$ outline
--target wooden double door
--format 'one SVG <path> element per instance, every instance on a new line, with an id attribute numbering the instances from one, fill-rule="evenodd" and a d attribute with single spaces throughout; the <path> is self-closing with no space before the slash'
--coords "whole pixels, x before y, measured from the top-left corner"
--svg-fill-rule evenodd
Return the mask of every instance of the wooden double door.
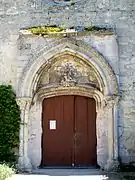
<path id="1" fill-rule="evenodd" d="M 78 96 L 58 96 L 52 98 L 44 99 L 43 103 L 42 126 L 43 131 L 42 138 L 42 161 L 41 165 L 44 166 L 88 166 L 96 164 L 97 160 L 96 145 L 97 144 L 96 137 L 96 107 L 95 100 L 86 97 Z"/>

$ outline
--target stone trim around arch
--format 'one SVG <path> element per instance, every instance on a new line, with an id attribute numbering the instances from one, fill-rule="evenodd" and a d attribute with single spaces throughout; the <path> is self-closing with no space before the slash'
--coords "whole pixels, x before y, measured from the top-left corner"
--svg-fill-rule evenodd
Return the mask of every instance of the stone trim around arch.
<path id="1" fill-rule="evenodd" d="M 117 80 L 113 71 L 109 65 L 101 55 L 92 48 L 86 46 L 79 41 L 65 39 L 58 42 L 53 43 L 54 47 L 53 47 L 48 51 L 43 50 L 42 55 L 28 63 L 20 77 L 18 86 L 17 97 L 18 95 L 17 101 L 20 106 L 21 112 L 21 118 L 23 123 L 21 123 L 20 138 L 20 152 L 19 165 L 20 169 L 31 170 L 33 167 L 36 168 L 40 165 L 41 156 L 41 152 L 39 147 L 41 146 L 41 136 L 32 133 L 34 145 L 37 144 L 38 148 L 31 152 L 30 153 L 29 147 L 32 144 L 28 132 L 34 120 L 38 123 L 37 130 L 42 134 L 41 125 L 42 103 L 43 98 L 59 95 L 65 95 L 70 93 L 76 95 L 80 95 L 95 98 L 97 105 L 97 135 L 98 141 L 97 146 L 98 162 L 101 167 L 108 170 L 117 167 L 118 157 L 118 136 L 117 132 L 118 124 L 118 98 L 119 100 Z M 101 77 L 101 84 L 104 84 L 104 90 L 105 91 L 101 92 L 96 89 L 84 86 L 80 86 L 64 87 L 59 85 L 51 87 L 44 87 L 36 91 L 37 84 L 42 70 L 49 64 L 53 63 L 53 59 L 65 53 L 68 53 L 81 58 L 84 61 L 93 67 L 97 73 L 99 73 Z M 103 145 L 106 140 L 107 146 Z M 24 106 L 24 104 L 28 106 Z"/>
<path id="2" fill-rule="evenodd" d="M 112 94 L 117 95 L 118 93 L 118 89 L 117 80 L 115 75 L 112 69 L 103 57 L 95 50 L 91 47 L 86 45 L 86 44 L 81 41 L 72 39 L 65 38 L 58 41 L 56 41 L 50 44 L 48 44 L 48 47 L 41 50 L 36 54 L 34 59 L 34 57 L 29 61 L 24 68 L 22 73 L 19 78 L 18 82 L 18 86 L 17 95 L 19 97 L 23 96 L 32 97 L 32 86 L 34 79 L 38 76 L 37 72 L 46 64 L 51 63 L 50 60 L 54 57 L 64 53 L 64 52 L 68 52 L 70 54 L 81 57 L 84 60 L 91 64 L 100 74 L 105 84 L 105 93 L 103 93 L 107 96 Z"/>

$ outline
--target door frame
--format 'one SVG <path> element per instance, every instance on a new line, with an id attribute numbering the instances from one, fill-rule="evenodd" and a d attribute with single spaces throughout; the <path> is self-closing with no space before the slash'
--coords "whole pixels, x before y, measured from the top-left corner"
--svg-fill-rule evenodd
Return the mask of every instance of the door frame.
<path id="1" fill-rule="evenodd" d="M 105 99 L 103 94 L 99 91 L 97 89 L 79 86 L 73 87 L 65 87 L 61 86 L 53 87 L 55 86 L 52 87 L 47 87 L 41 88 L 39 92 L 37 92 L 37 93 L 34 100 L 35 104 L 30 104 L 33 100 L 30 98 L 19 98 L 18 97 L 17 102 L 20 107 L 21 111 L 21 119 L 24 120 L 25 124 L 28 124 L 28 120 L 29 118 L 33 121 L 29 121 L 29 123 L 31 123 L 31 126 L 25 126 L 23 122 L 20 126 L 20 132 L 23 132 L 23 134 L 27 133 L 27 131 L 31 131 L 32 133 L 35 128 L 38 129 L 38 133 L 34 139 L 28 141 L 26 138 L 25 141 L 20 141 L 20 146 L 21 146 L 19 154 L 20 155 L 19 162 L 18 162 L 21 169 L 25 167 L 23 163 L 21 162 L 27 162 L 27 170 L 32 169 L 31 165 L 36 168 L 40 166 L 41 162 L 41 138 L 42 130 L 41 126 L 42 112 L 42 103 L 43 99 L 56 96 L 63 95 L 77 95 L 84 96 L 92 98 L 94 98 L 96 102 L 96 108 L 97 116 L 96 121 L 97 143 L 97 162 L 100 166 L 100 167 L 105 169 L 107 170 L 112 167 L 113 163 L 115 168 L 118 164 L 116 159 L 118 151 L 117 150 L 117 140 L 115 136 L 116 136 L 117 132 L 117 117 L 118 111 L 119 97 L 117 96 L 109 96 Z M 104 141 L 104 134 L 102 137 L 101 131 L 105 132 L 105 129 L 107 134 L 106 137 L 106 142 L 107 140 L 106 146 L 101 149 L 102 141 Z M 105 127 L 101 124 L 99 124 L 103 121 L 105 123 Z M 32 135 L 30 133 L 29 136 L 25 136 L 28 138 Z M 31 151 L 34 147 L 36 151 Z M 36 127 L 32 123 L 36 123 Z M 25 158 L 24 154 L 26 154 Z M 35 118 L 36 121 L 34 121 Z M 22 148 L 25 147 L 25 149 Z"/>
<path id="2" fill-rule="evenodd" d="M 46 90 L 42 92 L 40 97 L 37 97 L 37 91 L 39 88 L 38 79 L 40 78 L 42 70 L 47 71 L 48 66 L 47 65 L 51 66 L 53 64 L 56 57 L 59 57 L 65 53 L 71 54 L 76 57 L 81 58 L 83 62 L 85 62 L 92 67 L 97 76 L 100 75 L 99 82 L 101 86 L 100 90 L 102 95 L 94 92 L 97 105 L 97 119 L 98 155 L 98 159 L 99 165 L 103 168 L 108 170 L 108 169 L 113 167 L 117 167 L 118 155 L 118 117 L 119 101 L 120 97 L 118 84 L 119 80 L 119 77 L 115 75 L 113 68 L 109 65 L 106 59 L 99 52 L 86 43 L 82 40 L 75 38 L 63 38 L 47 42 L 47 46 L 43 46 L 45 47 L 33 52 L 33 57 L 26 63 L 21 72 L 18 78 L 17 87 L 16 85 L 17 102 L 20 108 L 21 112 L 20 136 L 19 155 L 19 161 L 18 159 L 19 168 L 23 170 L 23 169 L 28 170 L 34 167 L 38 167 L 40 163 L 41 154 L 40 153 L 40 148 L 41 142 L 40 135 L 42 131 L 40 122 L 41 120 L 42 108 L 42 98 L 46 97 L 46 93 L 56 97 L 58 90 L 62 92 L 59 94 L 64 94 L 65 92 L 61 86 L 52 89 L 57 92 L 55 93 L 50 92 L 51 88 L 46 86 Z M 114 32 L 109 38 L 111 38 L 113 43 L 107 45 L 111 46 L 115 43 L 116 46 L 114 55 L 118 60 L 118 54 L 116 51 L 117 47 L 116 36 Z M 75 87 L 74 91 L 76 95 L 77 94 L 82 94 L 86 95 L 94 94 L 89 92 L 85 93 L 82 89 L 82 83 L 79 87 Z M 106 131 L 106 147 L 101 146 L 103 140 L 104 142 L 104 137 L 98 128 L 99 126 L 102 131 Z M 32 134 L 35 129 L 35 124 L 38 129 L 38 133 Z M 88 91 L 93 91 L 90 87 Z M 99 123 L 103 121 L 105 125 Z M 67 93 L 71 93 L 69 91 L 67 89 Z M 87 38 L 91 38 L 89 35 Z M 36 147 L 32 146 L 36 145 Z M 109 58 L 109 51 L 108 56 Z M 29 125 L 30 123 L 31 127 Z"/>
<path id="3" fill-rule="evenodd" d="M 81 99 L 85 100 L 86 106 L 87 106 L 85 110 L 86 110 L 87 113 L 85 114 L 87 118 L 86 118 L 87 123 L 86 121 L 85 123 L 87 124 L 88 122 L 89 121 L 88 117 L 92 117 L 91 116 L 88 116 L 88 104 L 89 100 L 90 100 L 94 109 L 94 119 L 92 118 L 92 122 L 94 122 L 95 132 L 96 130 L 96 102 L 94 98 L 87 97 L 85 96 L 75 95 L 62 95 L 60 96 L 56 96 L 48 98 L 43 99 L 42 104 L 42 137 L 41 141 L 42 141 L 41 145 L 42 151 L 41 163 L 41 167 L 45 167 L 44 166 L 43 164 L 46 162 L 43 160 L 45 155 L 45 149 L 44 138 L 48 133 L 45 136 L 44 133 L 47 130 L 48 131 L 45 126 L 43 125 L 45 124 L 47 125 L 45 121 L 47 120 L 45 116 L 46 116 L 45 111 L 46 104 L 46 100 L 49 100 L 50 98 L 49 104 L 53 102 L 54 104 L 55 102 L 55 97 L 60 97 L 60 99 L 57 99 L 56 103 L 57 102 L 60 100 L 61 103 L 61 98 L 63 97 L 65 101 L 65 98 L 63 96 L 66 96 L 66 99 L 69 96 L 69 99 L 71 99 L 73 104 L 73 110 L 71 111 L 73 114 L 73 118 L 71 122 L 73 126 L 73 137 L 75 134 L 75 124 L 77 124 L 76 117 L 76 102 L 76 97 L 81 97 Z M 73 162 L 75 164 L 76 159 L 75 158 L 75 143 L 71 149 L 72 149 L 71 155 L 72 153 L 72 160 L 73 160 L 70 165 L 66 165 L 68 166 L 73 167 L 75 166 L 72 166 Z M 95 162 L 91 162 L 94 161 L 91 159 L 89 163 L 93 163 L 91 165 L 97 166 L 97 148 L 96 148 L 94 156 Z M 95 138 L 94 143 L 97 147 L 97 132 L 96 134 L 94 133 L 95 134 L 94 137 Z M 93 150 L 90 148 L 88 149 L 86 150 L 89 155 L 88 150 Z M 90 130 L 88 130 L 88 137 L 90 134 Z M 75 167 L 79 166 L 79 165 L 76 164 Z M 47 139 L 50 137 L 46 137 L 45 139 Z M 86 167 L 90 165 L 87 164 Z M 88 140 L 90 138 L 89 136 Z M 72 97 L 72 99 L 70 98 Z M 86 147 L 88 148 L 88 146 Z M 48 140 L 47 141 L 48 143 Z M 93 144 L 93 141 L 92 142 Z M 90 146 L 91 148 L 91 145 Z"/>

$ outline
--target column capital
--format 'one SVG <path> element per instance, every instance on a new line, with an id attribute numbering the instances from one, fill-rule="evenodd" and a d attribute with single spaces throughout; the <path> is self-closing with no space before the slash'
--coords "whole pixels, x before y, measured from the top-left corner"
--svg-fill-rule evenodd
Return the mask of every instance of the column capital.
<path id="1" fill-rule="evenodd" d="M 20 97 L 22 98 L 18 97 L 20 98 L 16 98 L 16 101 L 18 105 L 19 106 L 21 111 L 26 110 L 30 104 L 32 100 L 32 98 Z"/>
<path id="2" fill-rule="evenodd" d="M 118 95 L 109 95 L 111 96 L 106 96 L 104 99 L 104 105 L 106 106 L 113 107 L 114 105 L 118 105 L 120 98 L 120 96 Z"/>
<path id="3" fill-rule="evenodd" d="M 113 94 L 114 95 L 110 95 L 105 97 L 106 99 L 106 100 L 115 102 L 119 101 L 120 97 L 121 96 L 117 95 Z"/>

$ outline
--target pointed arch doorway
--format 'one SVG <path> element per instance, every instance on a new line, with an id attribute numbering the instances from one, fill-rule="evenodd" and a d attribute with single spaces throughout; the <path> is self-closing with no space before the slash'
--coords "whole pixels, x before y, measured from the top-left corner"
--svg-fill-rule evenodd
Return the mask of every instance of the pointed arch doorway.
<path id="1" fill-rule="evenodd" d="M 96 104 L 94 99 L 86 97 L 81 96 L 69 95 L 63 96 L 57 96 L 49 98 L 43 100 L 42 109 L 43 107 L 42 126 L 43 131 L 42 140 L 42 166 L 86 166 L 95 165 L 97 162 L 96 143 L 97 145 L 96 134 Z"/>
<path id="2" fill-rule="evenodd" d="M 97 116 L 96 120 L 97 140 L 97 161 L 100 166 L 101 167 L 107 170 L 118 165 L 117 161 L 118 159 L 118 123 L 119 101 L 119 92 L 117 78 L 113 70 L 101 54 L 91 47 L 89 47 L 82 41 L 76 39 L 64 38 L 59 41 L 55 41 L 51 44 L 49 41 L 48 48 L 45 47 L 39 54 L 38 50 L 35 59 L 32 58 L 25 67 L 18 81 L 17 94 L 17 102 L 20 107 L 21 111 L 20 141 L 19 156 L 18 162 L 20 169 L 27 169 L 36 168 L 40 166 L 42 158 L 41 142 L 42 132 L 42 103 L 44 98 L 48 98 L 56 96 L 67 95 L 77 95 L 90 97 L 95 99 Z M 74 76 L 65 78 L 65 70 L 70 68 L 72 72 L 68 74 Z M 53 73 L 55 69 L 55 73 Z"/>

